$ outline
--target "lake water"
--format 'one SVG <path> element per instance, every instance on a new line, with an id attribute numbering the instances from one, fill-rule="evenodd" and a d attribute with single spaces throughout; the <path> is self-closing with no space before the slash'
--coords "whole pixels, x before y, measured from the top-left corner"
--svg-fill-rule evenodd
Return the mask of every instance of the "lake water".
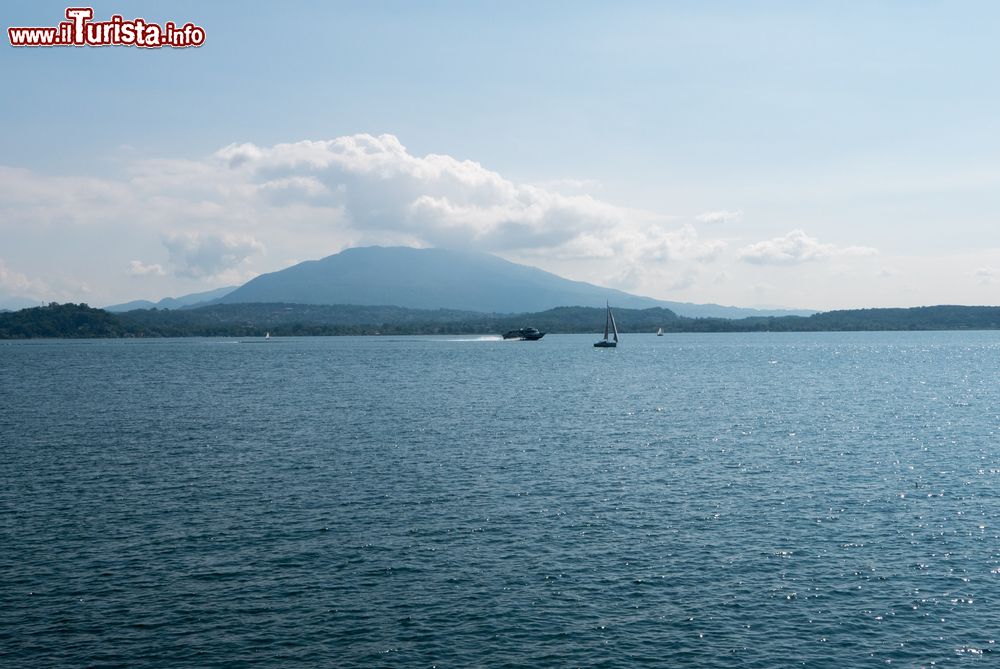
<path id="1" fill-rule="evenodd" d="M 7 667 L 740 667 L 949 666 L 993 661 L 1000 622 L 1000 332 L 624 335 L 619 350 L 593 349 L 594 336 L 550 335 L 537 343 L 454 337 L 221 339 L 0 342 L 0 665 Z"/>

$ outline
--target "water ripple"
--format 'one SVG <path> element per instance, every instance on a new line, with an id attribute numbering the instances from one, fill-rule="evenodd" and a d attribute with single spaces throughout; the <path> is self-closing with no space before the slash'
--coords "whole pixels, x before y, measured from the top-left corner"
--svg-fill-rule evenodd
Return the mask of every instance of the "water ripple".
<path id="1" fill-rule="evenodd" d="M 551 335 L 533 345 L 416 337 L 288 339 L 280 346 L 217 346 L 218 340 L 23 343 L 0 349 L 0 602 L 0 664 L 19 667 L 592 666 L 606 667 L 945 666 L 989 660 L 1000 624 L 998 341 L 995 333 L 824 334 L 628 336 L 616 351 L 594 351 L 589 337 Z"/>

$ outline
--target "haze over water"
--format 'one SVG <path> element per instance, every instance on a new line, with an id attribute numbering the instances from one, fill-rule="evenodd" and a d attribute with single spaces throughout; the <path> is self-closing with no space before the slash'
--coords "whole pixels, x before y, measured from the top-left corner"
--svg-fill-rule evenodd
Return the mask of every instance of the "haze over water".
<path id="1" fill-rule="evenodd" d="M 1000 332 L 623 336 L 619 350 L 593 349 L 594 336 L 549 336 L 537 343 L 434 337 L 302 339 L 14 342 L 0 345 L 0 664 L 15 667 L 338 667 L 597 666 L 601 667 L 944 666 L 988 660 L 1000 629 L 1000 439 Z"/>

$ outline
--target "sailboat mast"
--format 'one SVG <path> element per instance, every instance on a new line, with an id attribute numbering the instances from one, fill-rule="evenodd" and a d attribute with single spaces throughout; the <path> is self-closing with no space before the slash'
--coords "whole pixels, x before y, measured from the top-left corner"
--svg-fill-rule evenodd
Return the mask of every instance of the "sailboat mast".
<path id="1" fill-rule="evenodd" d="M 611 315 L 610 306 L 608 305 L 605 307 L 607 308 L 606 321 L 604 333 L 604 340 L 607 341 L 609 334 L 609 324 L 611 320 Z"/>

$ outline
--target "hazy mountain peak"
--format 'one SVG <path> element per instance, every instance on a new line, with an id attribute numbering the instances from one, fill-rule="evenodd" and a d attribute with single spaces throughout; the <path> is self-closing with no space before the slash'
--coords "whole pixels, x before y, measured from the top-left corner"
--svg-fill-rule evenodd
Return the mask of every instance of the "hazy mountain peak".
<path id="1" fill-rule="evenodd" d="M 663 307 L 687 316 L 737 317 L 777 313 L 712 305 L 699 305 L 658 300 L 583 282 L 569 280 L 537 268 L 508 261 L 493 255 L 473 251 L 426 248 L 369 246 L 351 248 L 317 260 L 302 262 L 286 269 L 259 276 L 220 298 L 214 303 L 234 303 L 275 302 L 311 304 L 390 305 L 418 309 L 451 309 L 495 313 L 537 312 L 561 306 L 601 307 L 607 302 L 623 308 Z M 782 315 L 796 314 L 807 315 L 812 311 L 782 311 Z"/>
<path id="2" fill-rule="evenodd" d="M 138 309 L 163 308 L 168 309 L 176 309 L 210 302 L 221 297 L 234 290 L 236 286 L 228 286 L 185 295 L 178 297 L 165 297 L 154 303 L 149 300 L 136 300 L 125 303 L 107 306 L 105 310 L 112 312 L 123 312 Z"/>

